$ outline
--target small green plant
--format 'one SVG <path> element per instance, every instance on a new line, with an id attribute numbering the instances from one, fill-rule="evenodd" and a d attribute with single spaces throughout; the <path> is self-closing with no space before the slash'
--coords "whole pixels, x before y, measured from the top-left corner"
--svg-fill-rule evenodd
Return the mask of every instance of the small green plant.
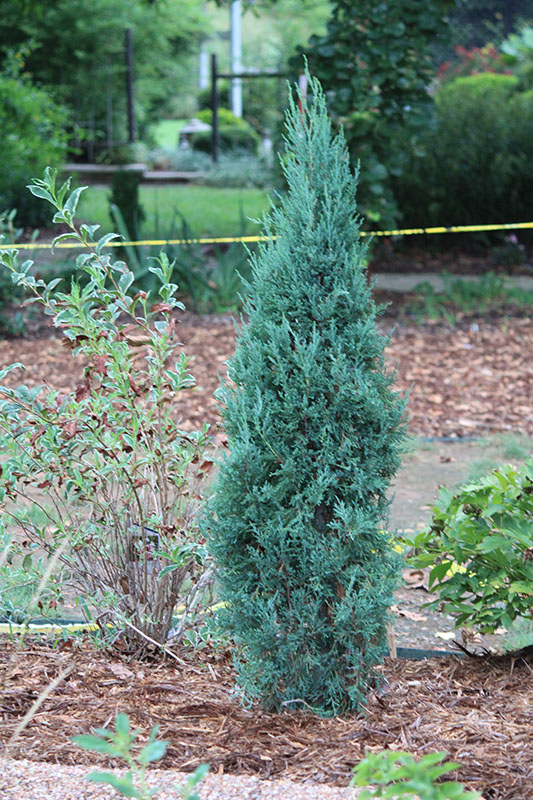
<path id="1" fill-rule="evenodd" d="M 93 735 L 81 735 L 73 737 L 72 741 L 84 749 L 121 760 L 127 765 L 128 771 L 121 777 L 109 772 L 92 772 L 86 778 L 91 781 L 112 786 L 121 796 L 145 800 L 150 800 L 162 791 L 159 787 L 149 788 L 146 778 L 147 765 L 159 760 L 165 755 L 168 742 L 157 739 L 160 725 L 154 727 L 146 743 L 137 748 L 135 743 L 142 731 L 131 728 L 129 717 L 124 713 L 116 714 L 114 729 L 97 729 Z M 177 788 L 183 800 L 200 800 L 194 789 L 204 778 L 209 768 L 207 764 L 203 764 L 191 775 L 186 784 Z"/>
<path id="2" fill-rule="evenodd" d="M 509 629 L 515 619 L 532 617 L 533 611 L 533 462 L 527 462 L 520 470 L 508 464 L 465 486 L 455 495 L 443 487 L 440 491 L 431 526 L 406 543 L 417 550 L 409 559 L 411 565 L 422 568 L 430 566 L 429 590 L 438 593 L 440 597 L 427 605 L 455 615 L 457 626 L 471 626 L 490 633 L 502 626 Z"/>
<path id="3" fill-rule="evenodd" d="M 82 225 L 78 231 L 73 220 L 82 187 L 70 192 L 70 180 L 58 188 L 55 173 L 47 168 L 44 180 L 36 180 L 30 188 L 34 195 L 49 201 L 56 210 L 54 219 L 70 229 L 54 240 L 80 243 L 87 250 L 77 258 L 77 268 L 86 277 L 83 285 L 74 281 L 68 293 L 55 291 L 59 278 L 48 283 L 33 276 L 31 260 L 18 265 L 16 249 L 0 251 L 0 265 L 11 273 L 14 285 L 23 287 L 65 333 L 65 343 L 73 355 L 85 358 L 83 381 L 64 396 L 44 386 L 0 386 L 0 426 L 5 444 L 0 474 L 0 519 L 8 533 L 16 531 L 17 558 L 25 565 L 33 558 L 35 545 L 62 568 L 52 577 L 77 597 L 88 619 L 94 611 L 105 630 L 111 622 L 137 651 L 149 642 L 165 646 L 172 628 L 174 646 L 182 642 L 187 629 L 203 616 L 213 576 L 197 522 L 202 481 L 210 467 L 207 426 L 196 432 L 183 431 L 172 407 L 176 395 L 194 385 L 185 353 L 176 353 L 174 310 L 184 308 L 176 298 L 177 286 L 172 280 L 172 265 L 164 254 L 148 268 L 156 280 L 153 292 L 133 291 L 134 273 L 121 261 L 114 262 L 103 249 L 117 234 L 94 239 L 98 226 Z M 22 512 L 27 503 L 38 505 L 44 517 L 41 521 Z M 21 364 L 14 364 L 0 370 L 1 381 Z M 179 622 L 172 620 L 176 607 L 181 607 Z"/>
<path id="4" fill-rule="evenodd" d="M 410 798 L 421 800 L 476 800 L 480 797 L 479 793 L 466 791 L 463 784 L 453 781 L 437 782 L 442 776 L 457 769 L 461 765 L 451 762 L 445 762 L 446 752 L 429 753 L 417 760 L 407 752 L 386 750 L 378 753 L 367 753 L 366 757 L 356 766 L 350 786 L 373 787 L 364 789 L 357 796 L 359 800 L 371 800 L 375 798 L 387 798 L 387 800 L 406 800 Z"/>
<path id="5" fill-rule="evenodd" d="M 520 618 L 515 621 L 508 632 L 504 636 L 502 642 L 502 648 L 503 652 L 514 652 L 526 647 L 533 647 L 533 618 L 526 619 Z"/>
<path id="6" fill-rule="evenodd" d="M 504 278 L 492 272 L 485 273 L 478 281 L 470 281 L 455 277 L 446 271 L 441 274 L 444 289 L 438 290 L 428 282 L 419 283 L 415 288 L 416 295 L 410 309 L 421 322 L 424 318 L 436 319 L 443 318 L 451 325 L 455 325 L 458 314 L 483 314 L 490 310 L 497 309 L 504 303 L 523 308 L 533 305 L 533 293 L 516 289 L 508 285 Z"/>
<path id="7" fill-rule="evenodd" d="M 492 249 L 491 255 L 493 262 L 497 265 L 503 265 L 509 267 L 520 265 L 524 263 L 526 255 L 525 246 L 520 243 L 515 233 L 505 236 L 504 243 Z"/>

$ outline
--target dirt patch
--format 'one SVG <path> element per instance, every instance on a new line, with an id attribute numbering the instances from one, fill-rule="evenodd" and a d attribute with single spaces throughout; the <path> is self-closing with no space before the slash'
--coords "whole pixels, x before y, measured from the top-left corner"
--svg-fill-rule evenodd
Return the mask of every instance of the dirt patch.
<path id="1" fill-rule="evenodd" d="M 0 648 L 3 723 L 0 736 L 4 744 L 40 692 L 68 665 L 72 670 L 45 702 L 9 753 L 13 757 L 64 763 L 106 763 L 98 757 L 84 752 L 71 743 L 70 736 L 108 725 L 118 710 L 129 713 L 133 723 L 146 731 L 159 722 L 162 736 L 171 743 L 160 766 L 188 771 L 207 760 L 213 772 L 240 774 L 347 785 L 352 769 L 368 749 L 405 749 L 415 754 L 447 749 L 452 759 L 462 763 L 457 778 L 484 795 L 485 800 L 530 800 L 533 795 L 533 764 L 530 757 L 533 740 L 533 671 L 527 659 L 490 659 L 454 657 L 421 661 L 387 660 L 382 669 L 383 687 L 369 695 L 366 714 L 326 719 L 299 710 L 277 714 L 241 705 L 235 692 L 230 654 L 203 654 L 181 664 L 152 665 L 101 656 L 87 647 L 59 652 L 33 642 L 20 651 L 4 639 Z"/>

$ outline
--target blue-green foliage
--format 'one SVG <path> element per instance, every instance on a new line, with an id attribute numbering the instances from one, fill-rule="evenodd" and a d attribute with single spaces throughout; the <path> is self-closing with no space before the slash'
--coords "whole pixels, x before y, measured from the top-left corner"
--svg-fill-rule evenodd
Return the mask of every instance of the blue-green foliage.
<path id="1" fill-rule="evenodd" d="M 356 181 L 350 171 L 347 151 L 342 133 L 333 139 L 324 98 L 318 82 L 312 82 L 313 99 L 303 113 L 292 101 L 287 116 L 287 154 L 284 169 L 289 191 L 265 220 L 265 233 L 278 238 L 263 244 L 252 261 L 252 283 L 245 309 L 249 321 L 239 330 L 236 351 L 228 372 L 233 384 L 225 384 L 220 393 L 230 449 L 221 467 L 208 515 L 208 541 L 216 562 L 223 606 L 219 621 L 236 645 L 235 654 L 240 686 L 247 699 L 259 698 L 268 709 L 307 707 L 321 713 L 337 713 L 360 708 L 366 688 L 376 678 L 373 668 L 383 657 L 387 618 L 397 567 L 385 534 L 380 529 L 388 510 L 387 488 L 399 464 L 398 448 L 403 436 L 403 401 L 391 390 L 392 377 L 384 367 L 384 340 L 375 327 L 376 312 L 364 269 L 366 249 L 359 240 L 360 222 L 355 211 Z"/>

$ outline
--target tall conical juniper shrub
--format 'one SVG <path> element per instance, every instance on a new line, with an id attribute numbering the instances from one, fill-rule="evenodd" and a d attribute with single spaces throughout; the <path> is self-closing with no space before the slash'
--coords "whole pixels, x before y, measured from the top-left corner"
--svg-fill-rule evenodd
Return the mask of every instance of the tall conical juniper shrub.
<path id="1" fill-rule="evenodd" d="M 363 267 L 366 250 L 359 240 L 360 222 L 355 213 L 356 180 L 350 172 L 348 156 L 342 132 L 333 139 L 323 94 L 317 81 L 311 81 L 313 100 L 302 111 L 291 101 L 287 117 L 285 172 L 289 192 L 265 220 L 265 234 L 278 238 L 263 244 L 252 261 L 253 278 L 246 309 L 248 321 L 240 330 L 229 373 L 234 385 L 226 384 L 220 389 L 230 450 L 221 466 L 208 514 L 208 542 L 217 565 L 221 599 L 225 602 L 218 619 L 234 642 L 239 684 L 246 698 L 259 698 L 267 709 L 307 707 L 321 713 L 339 713 L 359 708 L 375 675 L 373 668 L 384 655 L 387 618 L 398 567 L 382 525 L 388 510 L 387 488 L 399 464 L 398 450 L 404 434 L 402 418 L 404 403 L 391 388 L 392 377 L 384 366 L 384 339 L 375 328 L 376 312 Z"/>

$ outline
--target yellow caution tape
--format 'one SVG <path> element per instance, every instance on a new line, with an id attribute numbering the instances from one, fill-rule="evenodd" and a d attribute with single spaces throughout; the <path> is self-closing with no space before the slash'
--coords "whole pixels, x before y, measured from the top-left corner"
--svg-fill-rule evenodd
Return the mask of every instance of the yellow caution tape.
<path id="1" fill-rule="evenodd" d="M 363 230 L 360 235 L 364 237 L 381 237 L 455 233 L 485 232 L 489 231 L 533 229 L 533 222 L 490 224 L 461 226 L 444 226 L 420 228 L 400 229 L 367 232 Z M 258 235 L 237 237 L 215 237 L 147 240 L 129 241 L 111 241 L 105 247 L 125 247 L 158 246 L 192 244 L 252 243 L 267 241 L 277 238 Z M 1 244 L 0 249 L 12 248 L 29 250 L 46 249 L 51 248 L 51 243 L 33 243 Z M 68 249 L 76 249 L 86 247 L 79 242 L 70 243 L 60 242 L 54 247 Z"/>
<path id="2" fill-rule="evenodd" d="M 98 630 L 98 626 L 94 623 L 75 623 L 63 624 L 43 623 L 45 624 L 35 623 L 20 624 L 10 623 L 0 623 L 0 633 L 27 633 L 50 634 L 73 633 L 81 631 L 94 631 Z"/>

